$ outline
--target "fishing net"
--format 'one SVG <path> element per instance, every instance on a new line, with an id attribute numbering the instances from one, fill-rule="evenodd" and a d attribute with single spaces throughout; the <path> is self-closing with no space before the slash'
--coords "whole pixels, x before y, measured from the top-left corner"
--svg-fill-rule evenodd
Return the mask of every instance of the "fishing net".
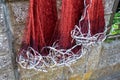
<path id="1" fill-rule="evenodd" d="M 38 38 L 41 38 L 41 36 L 37 37 L 43 33 L 37 34 L 31 31 L 27 32 L 33 37 L 33 40 L 32 40 L 31 40 L 31 36 L 28 36 L 26 40 L 24 41 L 22 45 L 27 43 L 24 42 L 28 40 L 28 44 L 23 46 L 21 48 L 17 58 L 17 62 L 19 63 L 22 68 L 29 69 L 34 69 L 38 71 L 42 71 L 47 72 L 48 67 L 49 68 L 53 70 L 57 67 L 61 67 L 66 66 L 70 68 L 71 64 L 75 63 L 80 58 L 89 51 L 89 47 L 102 42 L 106 39 L 106 30 L 108 29 L 105 29 L 104 13 L 104 9 L 102 4 L 102 0 L 96 1 L 98 0 L 83 0 L 84 6 L 83 4 L 84 11 L 83 9 L 82 15 L 79 21 L 78 25 L 74 25 L 74 29 L 71 30 L 69 34 L 71 38 L 69 42 L 68 40 L 69 44 L 71 40 L 71 42 L 75 42 L 73 45 L 68 48 L 67 49 L 65 45 L 65 48 L 60 48 L 60 47 L 59 38 L 56 42 L 53 38 L 53 41 L 47 42 L 48 37 L 44 38 L 42 43 Z M 50 25 L 54 26 L 53 23 L 55 24 L 57 24 L 53 22 L 56 21 L 57 17 L 49 24 L 48 22 L 47 25 L 45 25 L 45 23 L 43 20 L 44 24 L 37 24 L 40 25 L 44 25 L 49 27 L 48 25 Z M 43 9 L 36 6 L 31 6 L 33 7 L 29 9 L 36 9 L 36 11 Z M 33 16 L 38 17 L 42 17 L 40 16 L 35 16 L 35 14 L 30 18 L 31 22 L 33 20 Z M 42 46 L 37 44 L 36 42 L 34 43 L 34 39 L 38 41 L 38 43 L 42 44 Z M 64 39 L 60 39 L 61 40 L 63 45 L 61 46 L 64 46 Z M 53 32 L 54 32 L 54 29 L 51 33 L 51 30 L 50 33 L 44 33 L 48 35 Z M 56 15 L 56 12 L 55 9 L 53 12 L 55 13 L 54 15 Z M 27 29 L 30 29 L 30 27 L 34 27 L 32 28 L 35 29 L 35 27 L 31 26 Z M 41 30 L 40 27 L 38 27 L 35 31 L 38 29 Z M 42 2 L 42 0 L 35 0 L 37 1 Z M 34 22 L 34 24 L 40 23 L 38 22 Z M 48 55 L 43 55 L 43 53 L 47 54 Z M 51 47 L 50 44 L 52 43 L 53 43 Z M 30 25 L 31 25 L 31 23 L 27 23 Z M 45 45 L 44 43 L 45 40 L 46 43 Z M 56 36 L 52 36 L 55 37 L 56 39 Z M 41 19 L 43 18 L 38 18 Z M 47 20 L 49 19 L 44 19 Z M 66 45 L 66 40 L 65 43 Z M 30 0 L 32 1 L 34 0 Z M 43 5 L 42 7 L 44 7 Z M 38 13 L 37 15 L 39 15 Z M 38 21 L 40 21 L 39 19 Z M 44 32 L 44 30 L 42 31 Z M 68 37 L 67 35 L 66 37 Z M 64 38 L 63 36 L 62 38 Z M 67 3 L 67 0 L 66 1 Z M 65 3 L 64 4 L 65 6 Z M 49 9 L 48 10 L 49 12 Z M 51 18 L 52 20 L 52 17 Z M 37 46 L 39 47 L 36 47 Z"/>

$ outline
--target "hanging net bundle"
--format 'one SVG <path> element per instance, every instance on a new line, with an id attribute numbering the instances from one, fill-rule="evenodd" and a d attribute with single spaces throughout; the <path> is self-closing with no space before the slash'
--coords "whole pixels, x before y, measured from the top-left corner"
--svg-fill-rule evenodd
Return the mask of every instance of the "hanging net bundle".
<path id="1" fill-rule="evenodd" d="M 29 11 L 28 15 L 29 14 L 24 34 L 23 39 L 21 46 L 21 48 L 18 54 L 17 61 L 20 65 L 22 67 L 26 69 L 33 69 L 46 72 L 48 68 L 54 69 L 55 67 L 66 66 L 70 67 L 71 64 L 75 62 L 83 56 L 85 52 L 84 47 L 92 45 L 104 41 L 106 37 L 106 33 L 104 15 L 104 9 L 103 5 L 102 0 L 77 0 L 79 1 L 73 0 L 62 0 L 62 9 L 60 15 L 58 15 L 56 3 L 56 0 L 46 0 L 48 1 L 42 0 L 30 0 Z M 60 16 L 60 18 L 57 17 Z"/>

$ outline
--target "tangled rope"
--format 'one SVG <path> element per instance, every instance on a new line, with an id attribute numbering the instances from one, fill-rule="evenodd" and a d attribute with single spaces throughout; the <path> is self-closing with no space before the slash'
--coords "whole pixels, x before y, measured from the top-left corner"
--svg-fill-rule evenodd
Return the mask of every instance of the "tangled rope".
<path id="1" fill-rule="evenodd" d="M 79 50 L 79 54 L 75 54 L 71 51 L 72 47 L 71 49 L 66 50 L 62 49 L 58 50 L 54 47 L 46 47 L 50 49 L 49 51 L 49 55 L 45 56 L 40 55 L 40 53 L 39 53 L 32 48 L 30 47 L 25 51 L 26 50 L 21 51 L 21 55 L 19 56 L 18 63 L 19 63 L 21 67 L 29 69 L 34 69 L 39 71 L 43 71 L 45 72 L 47 71 L 46 68 L 53 68 L 59 66 L 67 66 L 69 67 L 72 63 L 77 62 L 75 61 L 83 56 L 81 55 Z M 75 47 L 77 46 L 77 45 L 73 47 L 73 48 Z M 24 57 L 25 56 L 27 57 Z"/>
<path id="2" fill-rule="evenodd" d="M 84 46 L 89 46 L 96 43 L 101 42 L 103 42 L 106 38 L 106 33 L 107 29 L 102 33 L 98 33 L 92 36 L 85 36 L 87 35 L 91 35 L 89 33 L 87 34 L 83 34 L 80 28 L 76 25 L 74 29 L 74 30 L 71 31 L 71 35 L 72 37 L 76 42 L 76 44 L 80 44 L 80 43 Z"/>

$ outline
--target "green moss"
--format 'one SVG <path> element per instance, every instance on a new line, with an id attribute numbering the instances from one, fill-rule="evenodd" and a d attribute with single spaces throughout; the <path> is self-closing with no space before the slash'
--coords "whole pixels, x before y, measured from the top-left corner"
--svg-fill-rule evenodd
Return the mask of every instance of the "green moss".
<path id="1" fill-rule="evenodd" d="M 115 35 L 120 34 L 120 12 L 116 13 L 115 13 L 113 21 L 113 24 L 109 33 L 109 35 Z M 114 40 L 116 39 L 106 39 L 105 42 L 109 42 L 108 43 L 113 41 Z"/>

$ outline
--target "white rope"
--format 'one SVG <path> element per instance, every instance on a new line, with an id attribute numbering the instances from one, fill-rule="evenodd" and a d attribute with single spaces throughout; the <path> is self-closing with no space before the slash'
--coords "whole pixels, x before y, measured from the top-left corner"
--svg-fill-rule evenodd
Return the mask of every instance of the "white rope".
<path id="1" fill-rule="evenodd" d="M 75 54 L 71 51 L 72 49 L 73 48 L 66 50 L 62 49 L 58 50 L 54 47 L 46 47 L 48 48 L 52 51 L 48 53 L 50 54 L 46 56 L 39 55 L 41 54 L 39 53 L 32 48 L 30 47 L 25 51 L 26 50 L 21 51 L 20 55 L 21 54 L 18 59 L 18 63 L 19 63 L 21 67 L 28 69 L 33 69 L 42 71 L 44 71 L 42 70 L 47 71 L 43 69 L 46 67 L 47 69 L 48 67 L 53 68 L 57 66 L 59 67 L 60 66 L 66 66 L 70 65 L 75 62 L 76 62 L 77 58 L 78 60 L 80 56 L 81 57 L 80 53 L 79 55 Z M 76 46 L 75 44 L 74 48 Z M 33 53 L 30 53 L 31 52 Z M 25 56 L 27 57 L 24 57 Z"/>

